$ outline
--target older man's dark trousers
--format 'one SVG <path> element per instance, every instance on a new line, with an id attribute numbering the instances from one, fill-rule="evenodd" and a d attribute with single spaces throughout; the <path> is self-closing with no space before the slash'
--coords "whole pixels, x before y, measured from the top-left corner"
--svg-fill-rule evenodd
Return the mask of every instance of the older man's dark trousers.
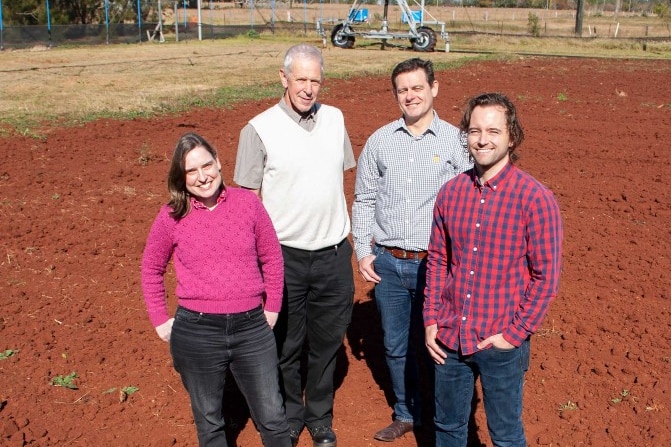
<path id="1" fill-rule="evenodd" d="M 352 247 L 347 239 L 338 245 L 314 251 L 301 250 L 282 246 L 285 268 L 285 284 L 283 308 L 275 331 L 278 347 L 281 382 L 290 429 L 300 432 L 304 427 L 313 428 L 332 425 L 333 414 L 334 380 L 336 357 L 351 319 L 354 290 L 352 263 Z M 305 362 L 301 369 L 302 356 Z M 302 371 L 306 377 L 301 378 Z"/>

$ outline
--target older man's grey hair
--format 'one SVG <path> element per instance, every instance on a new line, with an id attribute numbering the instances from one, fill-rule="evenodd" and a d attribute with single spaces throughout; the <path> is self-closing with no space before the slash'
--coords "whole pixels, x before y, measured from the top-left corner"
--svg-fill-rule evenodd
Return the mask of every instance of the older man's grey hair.
<path id="1" fill-rule="evenodd" d="M 288 49 L 285 55 L 284 62 L 284 70 L 286 74 L 291 73 L 292 64 L 297 59 L 305 59 L 318 61 L 320 67 L 322 78 L 324 74 L 324 63 L 322 53 L 317 47 L 306 44 L 298 44 Z"/>

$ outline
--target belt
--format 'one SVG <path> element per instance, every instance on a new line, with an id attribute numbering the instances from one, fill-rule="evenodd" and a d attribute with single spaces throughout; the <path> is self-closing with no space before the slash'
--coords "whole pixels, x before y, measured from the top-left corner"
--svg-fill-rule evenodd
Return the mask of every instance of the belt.
<path id="1" fill-rule="evenodd" d="M 336 244 L 326 246 L 326 247 L 321 248 L 313 250 L 306 250 L 292 247 L 284 246 L 284 245 L 281 247 L 293 250 L 297 250 L 302 252 L 315 253 L 330 251 L 334 251 L 337 252 L 340 247 L 349 239 L 345 238 Z"/>
<path id="2" fill-rule="evenodd" d="M 426 258 L 427 254 L 427 251 L 411 251 L 393 247 L 380 246 L 386 251 L 396 258 L 399 259 L 422 260 Z"/>
<path id="3" fill-rule="evenodd" d="M 313 250 L 310 251 L 315 252 L 323 252 L 333 250 L 337 252 L 338 248 L 339 248 L 347 241 L 347 237 L 336 244 L 327 246 L 319 249 Z"/>

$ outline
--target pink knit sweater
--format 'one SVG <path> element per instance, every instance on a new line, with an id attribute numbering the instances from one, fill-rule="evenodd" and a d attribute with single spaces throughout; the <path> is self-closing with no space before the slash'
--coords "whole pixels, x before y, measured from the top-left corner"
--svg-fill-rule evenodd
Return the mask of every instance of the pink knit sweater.
<path id="1" fill-rule="evenodd" d="M 283 262 L 281 250 L 273 225 L 261 202 L 253 192 L 238 188 L 227 187 L 223 199 L 214 210 L 192 208 L 186 216 L 178 221 L 170 217 L 167 204 L 162 207 L 150 230 L 142 260 L 142 288 L 150 320 L 154 327 L 161 325 L 170 318 L 167 308 L 164 279 L 167 266 L 172 256 L 177 280 L 176 293 L 179 305 L 193 311 L 218 314 L 243 312 L 254 308 L 263 303 L 266 310 L 276 312 L 281 309 L 283 284 Z"/>

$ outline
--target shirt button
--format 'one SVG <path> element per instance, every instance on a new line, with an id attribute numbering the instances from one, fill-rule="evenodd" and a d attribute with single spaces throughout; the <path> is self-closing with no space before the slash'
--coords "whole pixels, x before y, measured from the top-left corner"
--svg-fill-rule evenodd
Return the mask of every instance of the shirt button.
<path id="1" fill-rule="evenodd" d="M 477 247 L 474 247 L 473 250 L 475 252 L 477 252 Z"/>
<path id="2" fill-rule="evenodd" d="M 474 271 L 470 271 L 470 275 L 474 275 Z"/>
<path id="3" fill-rule="evenodd" d="M 476 223 L 476 228 L 479 228 L 480 227 L 480 223 Z"/>
<path id="4" fill-rule="evenodd" d="M 482 199 L 481 198 L 480 203 L 484 203 L 485 201 L 486 200 Z"/>
<path id="5" fill-rule="evenodd" d="M 467 298 L 470 298 L 471 296 L 470 292 L 469 294 L 466 295 Z"/>
<path id="6" fill-rule="evenodd" d="M 462 321 L 466 321 L 466 317 L 464 317 L 466 316 L 462 317 Z"/>

